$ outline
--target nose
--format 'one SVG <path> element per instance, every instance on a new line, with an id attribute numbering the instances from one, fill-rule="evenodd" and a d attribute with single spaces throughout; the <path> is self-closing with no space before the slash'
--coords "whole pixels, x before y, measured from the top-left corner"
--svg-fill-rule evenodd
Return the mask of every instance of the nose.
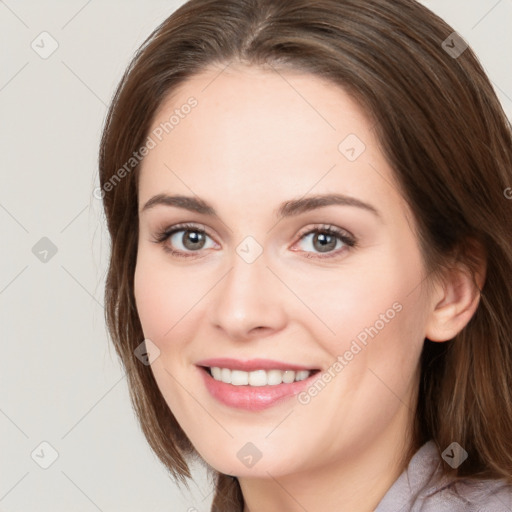
<path id="1" fill-rule="evenodd" d="M 249 264 L 237 255 L 234 256 L 232 267 L 214 290 L 213 298 L 209 303 L 208 317 L 212 325 L 217 329 L 222 330 L 224 335 L 236 341 L 250 340 L 256 337 L 270 335 L 281 330 L 286 326 L 287 318 L 283 293 L 283 285 L 267 267 L 266 261 L 263 254 L 255 261 Z"/>

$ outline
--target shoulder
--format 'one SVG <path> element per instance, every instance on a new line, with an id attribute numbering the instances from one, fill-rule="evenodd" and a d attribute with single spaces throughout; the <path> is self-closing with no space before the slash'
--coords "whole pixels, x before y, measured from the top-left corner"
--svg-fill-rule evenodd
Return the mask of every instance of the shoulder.
<path id="1" fill-rule="evenodd" d="M 503 480 L 496 480 L 473 479 L 459 481 L 446 488 L 445 495 L 451 499 L 456 500 L 465 507 L 460 509 L 470 512 L 512 512 L 512 486 Z"/>
<path id="2" fill-rule="evenodd" d="M 442 462 L 437 447 L 432 440 L 423 445 L 413 457 L 404 471 L 382 499 L 375 511 L 376 512 L 512 512 L 512 486 L 503 480 L 468 479 L 453 481 L 444 476 L 442 472 Z"/>

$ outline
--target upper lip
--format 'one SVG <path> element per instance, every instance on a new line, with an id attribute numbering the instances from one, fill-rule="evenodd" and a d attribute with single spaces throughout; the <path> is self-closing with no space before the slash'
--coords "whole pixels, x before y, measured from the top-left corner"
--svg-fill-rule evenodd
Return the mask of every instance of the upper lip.
<path id="1" fill-rule="evenodd" d="M 314 367 L 295 364 L 281 361 L 264 359 L 239 360 L 231 358 L 211 358 L 196 362 L 196 366 L 209 367 L 215 367 L 226 368 L 234 370 L 240 370 L 248 372 L 262 369 L 265 370 L 270 370 L 274 369 L 279 370 L 292 370 L 296 371 L 307 370 L 314 370 Z"/>

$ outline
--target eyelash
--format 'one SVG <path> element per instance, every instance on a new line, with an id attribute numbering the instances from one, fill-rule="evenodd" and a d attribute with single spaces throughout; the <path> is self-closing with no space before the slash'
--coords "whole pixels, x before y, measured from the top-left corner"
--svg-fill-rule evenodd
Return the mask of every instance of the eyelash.
<path id="1" fill-rule="evenodd" d="M 322 253 L 312 253 L 306 252 L 305 258 L 327 259 L 340 256 L 340 253 L 357 247 L 357 240 L 345 231 L 331 225 L 323 225 L 323 226 L 310 229 L 300 234 L 299 241 L 306 237 L 307 235 L 320 233 L 335 236 L 344 243 L 345 247 L 331 252 L 326 255 L 318 255 Z M 164 250 L 174 256 L 183 258 L 196 257 L 192 254 L 199 251 L 190 251 L 193 253 L 189 254 L 177 251 L 165 245 L 165 242 L 174 234 L 181 231 L 191 231 L 205 235 L 211 238 L 207 231 L 193 224 L 185 223 L 178 224 L 157 233 L 152 241 L 155 243 L 163 245 Z"/>

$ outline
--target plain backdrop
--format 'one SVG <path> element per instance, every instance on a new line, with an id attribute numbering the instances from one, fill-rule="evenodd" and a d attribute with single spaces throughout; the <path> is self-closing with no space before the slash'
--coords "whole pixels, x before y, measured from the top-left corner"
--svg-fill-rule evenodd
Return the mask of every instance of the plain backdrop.
<path id="1" fill-rule="evenodd" d="M 121 511 L 125 512 L 208 511 L 212 495 L 202 469 L 196 468 L 197 481 L 189 492 L 178 489 L 149 448 L 132 412 L 125 378 L 109 341 L 104 321 L 103 294 L 109 244 L 100 203 L 92 193 L 97 184 L 97 148 L 108 103 L 126 65 L 147 34 L 184 2 L 168 0 L 67 0 L 0 0 L 0 142 L 1 146 L 0 223 L 1 227 L 0 310 L 1 353 L 0 360 L 0 512 Z M 492 81 L 507 113 L 512 119 L 512 0 L 430 0 L 423 3 L 446 19 L 475 50 Z"/>

